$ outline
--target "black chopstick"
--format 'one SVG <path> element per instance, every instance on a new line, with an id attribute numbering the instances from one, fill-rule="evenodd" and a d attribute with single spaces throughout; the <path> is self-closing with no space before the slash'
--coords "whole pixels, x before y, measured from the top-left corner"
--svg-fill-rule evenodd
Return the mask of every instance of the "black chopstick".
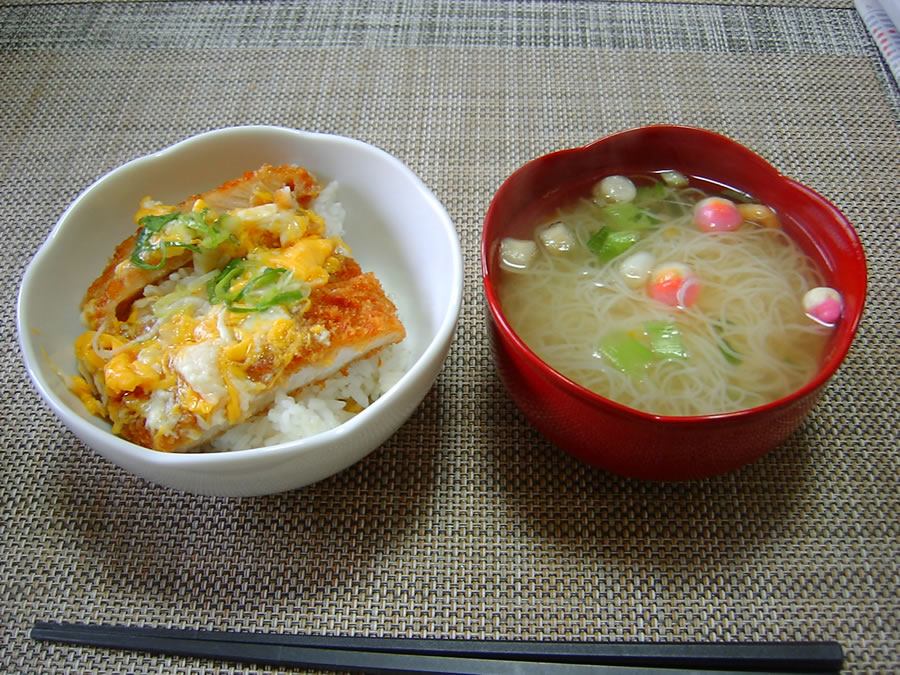
<path id="1" fill-rule="evenodd" d="M 670 673 L 675 669 L 706 673 L 732 672 L 839 673 L 844 651 L 836 642 L 750 643 L 647 643 L 528 641 L 342 637 L 246 632 L 227 632 L 184 629 L 36 622 L 31 633 L 33 639 L 262 664 L 376 673 L 548 673 L 615 672 Z"/>

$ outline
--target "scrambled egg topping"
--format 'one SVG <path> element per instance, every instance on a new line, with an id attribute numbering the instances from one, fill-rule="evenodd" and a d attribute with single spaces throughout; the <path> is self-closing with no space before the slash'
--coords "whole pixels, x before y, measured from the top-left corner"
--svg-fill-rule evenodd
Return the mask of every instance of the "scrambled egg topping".
<path id="1" fill-rule="evenodd" d="M 250 206 L 216 214 L 198 199 L 190 214 L 177 214 L 175 207 L 144 199 L 134 219 L 143 226 L 133 256 L 117 265 L 116 275 L 134 274 L 135 268 L 156 269 L 170 256 L 193 255 L 192 263 L 182 266 L 157 285 L 148 285 L 127 311 L 127 317 L 109 317 L 98 330 L 85 332 L 74 344 L 83 377 L 74 377 L 71 388 L 91 413 L 110 418 L 115 434 L 131 421 L 144 418 L 155 445 L 165 446 L 165 436 L 189 435 L 225 421 L 236 424 L 247 412 L 251 399 L 284 370 L 299 347 L 313 340 L 327 344 L 329 332 L 319 325 L 307 325 L 298 320 L 309 307 L 311 290 L 327 283 L 349 251 L 340 239 L 325 237 L 325 222 L 313 211 L 299 207 L 286 187 L 274 194 L 258 191 Z M 195 429 L 173 428 L 173 420 L 183 427 L 186 410 Z"/>

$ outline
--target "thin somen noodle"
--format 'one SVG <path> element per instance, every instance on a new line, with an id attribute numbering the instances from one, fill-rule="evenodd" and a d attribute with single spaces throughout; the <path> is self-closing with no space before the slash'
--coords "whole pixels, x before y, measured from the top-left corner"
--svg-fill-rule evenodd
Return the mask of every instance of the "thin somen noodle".
<path id="1" fill-rule="evenodd" d="M 505 265 L 500 287 L 500 302 L 512 327 L 534 352 L 556 370 L 590 390 L 621 403 L 654 414 L 677 416 L 705 415 L 746 409 L 779 399 L 808 383 L 818 368 L 830 329 L 809 319 L 803 307 L 803 295 L 824 281 L 812 262 L 782 229 L 745 222 L 731 231 L 702 230 L 695 222 L 694 205 L 710 195 L 700 189 L 666 186 L 654 177 L 632 177 L 636 183 L 656 187 L 655 197 L 638 197 L 639 212 L 650 219 L 635 222 L 634 235 L 622 236 L 622 223 L 605 228 L 604 200 L 585 198 L 559 211 L 551 222 L 539 225 L 534 232 L 534 254 L 527 264 Z M 658 269 L 668 266 L 686 277 L 672 306 L 648 293 L 648 281 L 635 282 L 622 272 L 627 259 L 652 260 Z M 599 254 L 594 242 L 600 229 L 611 229 L 628 250 Z M 565 229 L 574 237 L 570 247 L 556 245 Z M 541 237 L 552 227 L 554 237 Z"/>

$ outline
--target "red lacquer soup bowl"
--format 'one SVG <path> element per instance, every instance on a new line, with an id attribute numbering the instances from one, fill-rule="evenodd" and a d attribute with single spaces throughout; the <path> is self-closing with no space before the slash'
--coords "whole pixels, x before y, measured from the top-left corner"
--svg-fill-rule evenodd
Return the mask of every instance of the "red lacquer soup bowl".
<path id="1" fill-rule="evenodd" d="M 554 152 L 528 162 L 505 180 L 492 200 L 484 222 L 481 253 L 487 328 L 496 368 L 511 397 L 528 420 L 553 444 L 589 464 L 626 476 L 656 480 L 691 480 L 719 474 L 748 464 L 784 442 L 803 421 L 842 362 L 856 334 L 865 301 L 867 276 L 865 257 L 859 238 L 849 222 L 835 206 L 811 189 L 779 173 L 772 165 L 739 143 L 708 130 L 660 124 L 617 133 L 586 146 Z M 654 415 L 621 405 L 578 385 L 543 362 L 511 328 L 498 299 L 500 241 L 506 237 L 528 237 L 534 226 L 550 217 L 558 207 L 589 191 L 592 184 L 606 176 L 643 174 L 668 168 L 747 193 L 777 211 L 783 228 L 818 265 L 828 283 L 843 295 L 843 313 L 831 335 L 819 370 L 806 385 L 783 398 L 755 408 L 719 414 L 684 417 Z"/>

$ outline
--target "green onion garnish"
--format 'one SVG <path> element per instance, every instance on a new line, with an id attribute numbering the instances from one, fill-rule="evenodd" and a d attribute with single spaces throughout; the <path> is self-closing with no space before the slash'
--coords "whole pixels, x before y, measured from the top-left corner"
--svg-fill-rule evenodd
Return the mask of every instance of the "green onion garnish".
<path id="1" fill-rule="evenodd" d="M 734 365 L 740 365 L 743 361 L 739 353 L 726 338 L 721 335 L 724 329 L 720 324 L 714 324 L 714 329 L 719 335 L 719 350 L 727 361 Z M 732 325 L 731 321 L 726 320 L 727 324 Z"/>
<path id="2" fill-rule="evenodd" d="M 614 231 L 605 226 L 591 236 L 587 243 L 587 248 L 598 257 L 601 261 L 606 262 L 623 253 L 640 240 L 640 233 L 632 230 L 624 231 Z"/>
<path id="3" fill-rule="evenodd" d="M 603 227 L 593 234 L 587 243 L 587 248 L 595 254 L 599 255 L 611 231 L 609 227 Z"/>
<path id="4" fill-rule="evenodd" d="M 242 313 L 259 312 L 266 310 L 276 305 L 290 304 L 306 297 L 308 292 L 305 284 L 293 278 L 287 269 L 266 267 L 245 258 L 236 258 L 231 260 L 207 286 L 208 297 L 212 304 L 224 302 L 230 311 Z M 237 280 L 249 276 L 241 288 L 232 288 Z"/>
<path id="5" fill-rule="evenodd" d="M 646 229 L 657 224 L 661 221 L 647 211 L 640 208 L 631 202 L 617 202 L 602 207 L 599 211 L 599 218 L 605 225 L 617 231 Z"/>
<path id="6" fill-rule="evenodd" d="M 654 354 L 650 349 L 634 338 L 624 333 L 614 333 L 604 337 L 598 347 L 598 352 L 607 359 L 616 368 L 634 377 L 640 377 L 644 372 L 654 361 Z"/>
<path id="7" fill-rule="evenodd" d="M 197 253 L 207 250 L 212 250 L 233 237 L 225 227 L 228 216 L 224 216 L 211 223 L 207 221 L 208 209 L 197 212 L 177 212 L 161 215 L 147 215 L 138 220 L 142 228 L 138 234 L 134 250 L 130 258 L 131 262 L 142 269 L 151 270 L 159 269 L 167 262 L 167 248 L 186 248 Z M 148 255 L 157 251 L 160 255 L 160 260 L 155 264 L 148 262 Z"/>
<path id="8" fill-rule="evenodd" d="M 633 377 L 640 378 L 653 363 L 661 359 L 675 358 L 684 359 L 689 357 L 683 343 L 681 333 L 675 323 L 670 321 L 646 321 L 644 325 L 644 334 L 639 336 L 622 332 L 611 333 L 603 337 L 599 344 L 597 353 L 605 358 L 616 368 Z M 649 339 L 649 345 L 644 343 Z"/>
<path id="9" fill-rule="evenodd" d="M 637 187 L 634 202 L 639 204 L 641 203 L 658 201 L 664 198 L 666 193 L 666 185 L 661 181 L 654 181 L 652 185 L 642 185 Z"/>
<path id="10" fill-rule="evenodd" d="M 664 358 L 687 358 L 688 354 L 684 346 L 681 334 L 674 322 L 668 321 L 646 321 L 644 326 L 650 341 L 650 348 L 655 355 Z"/>

